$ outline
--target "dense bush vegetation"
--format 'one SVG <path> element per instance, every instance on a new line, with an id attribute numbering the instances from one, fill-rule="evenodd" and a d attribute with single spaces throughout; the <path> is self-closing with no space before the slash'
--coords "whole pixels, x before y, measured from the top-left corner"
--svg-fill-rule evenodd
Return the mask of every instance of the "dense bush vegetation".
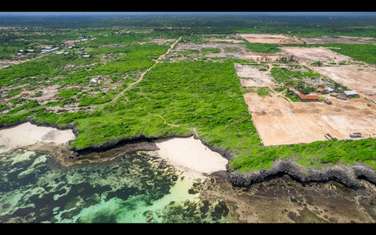
<path id="1" fill-rule="evenodd" d="M 255 43 L 254 43 L 246 42 L 246 47 L 251 51 L 261 53 L 275 53 L 280 51 L 280 48 L 275 44 Z"/>
<path id="2" fill-rule="evenodd" d="M 114 91 L 89 93 L 76 88 L 63 88 L 57 95 L 57 100 L 42 106 L 35 101 L 28 101 L 18 97 L 8 103 L 15 106 L 10 112 L 0 115 L 0 126 L 12 124 L 32 118 L 36 122 L 66 127 L 70 124 L 74 124 L 79 134 L 71 146 L 77 149 L 81 149 L 123 139 L 129 139 L 140 136 L 157 137 L 198 134 L 201 139 L 211 145 L 230 151 L 235 158 L 229 163 L 232 168 L 244 172 L 269 168 L 276 159 L 293 159 L 304 166 L 313 167 L 320 167 L 337 163 L 346 164 L 364 163 L 376 169 L 376 141 L 372 139 L 353 141 L 320 141 L 309 144 L 269 147 L 263 147 L 252 121 L 243 97 L 239 82 L 234 70 L 234 61 L 226 60 L 222 62 L 196 62 L 188 61 L 158 64 L 146 75 L 144 80 L 126 92 L 115 102 L 107 103 L 121 90 L 129 86 L 141 72 L 150 67 L 155 59 L 166 51 L 167 45 L 150 44 L 150 39 L 160 34 L 170 37 L 180 34 L 184 35 L 183 39 L 201 41 L 203 36 L 193 36 L 198 32 L 233 32 L 235 27 L 207 28 L 204 22 L 189 29 L 169 29 L 165 27 L 146 33 L 119 33 L 115 30 L 100 30 L 61 32 L 55 37 L 48 34 L 35 35 L 40 40 L 55 43 L 67 38 L 76 38 L 82 34 L 96 35 L 96 40 L 87 42 L 85 48 L 93 56 L 86 60 L 76 54 L 64 55 L 50 55 L 4 69 L 0 69 L 0 87 L 9 87 L 25 85 L 30 89 L 45 85 L 57 84 L 67 87 L 73 85 L 87 87 L 91 78 L 98 76 L 108 77 L 122 84 Z M 316 77 L 320 75 L 310 71 L 296 71 L 275 67 L 270 71 L 276 81 L 284 86 L 293 86 L 304 92 L 310 92 L 310 88 L 299 82 L 304 78 Z M 374 45 L 327 45 L 341 49 L 332 49 L 341 53 L 369 63 L 375 63 Z M 100 108 L 90 112 L 72 112 L 54 113 L 47 111 L 46 107 L 59 106 L 74 100 L 82 106 L 94 106 L 100 104 Z M 286 28 L 269 24 L 255 28 L 241 23 L 237 28 L 247 32 L 287 32 Z M 265 53 L 279 52 L 278 45 L 246 43 L 248 50 Z M 319 35 L 329 32 L 337 35 L 330 27 L 323 29 L 318 27 L 314 30 L 295 25 L 290 33 L 299 30 L 305 35 Z M 3 50 L 0 54 L 6 57 L 8 52 L 13 52 L 20 47 L 15 46 Z M 15 88 L 6 94 L 15 97 L 21 93 L 21 88 Z M 111 54 L 116 54 L 110 62 L 101 62 L 102 57 Z M 269 95 L 269 90 L 261 87 L 257 92 L 261 96 Z M 346 28 L 340 28 L 352 35 L 359 34 L 360 30 L 351 31 Z M 218 53 L 213 49 L 204 49 L 202 53 Z M 366 29 L 362 34 L 375 35 L 374 31 Z M 297 97 L 291 94 L 287 96 L 294 100 Z M 72 69 L 66 69 L 66 65 L 73 65 Z M 4 105 L 0 105 L 0 110 L 8 107 Z M 186 50 L 186 53 L 199 53 Z M 251 63 L 239 60 L 238 63 Z"/>
<path id="3" fill-rule="evenodd" d="M 251 121 L 247 111 L 233 67 L 232 62 L 218 63 L 190 62 L 160 64 L 154 68 L 138 86 L 126 94 L 126 98 L 116 106 L 107 107 L 101 116 L 79 120 L 77 124 L 80 134 L 73 145 L 78 148 L 83 148 L 94 144 L 103 143 L 113 139 L 126 138 L 143 135 L 151 137 L 170 135 L 192 134 L 194 129 L 207 141 L 214 144 L 224 143 L 224 147 L 230 148 L 235 141 L 239 148 L 246 148 L 247 143 L 258 142 L 258 137 L 252 129 Z M 255 139 L 245 138 L 253 132 Z M 223 139 L 222 133 L 228 133 L 228 138 Z M 93 124 L 97 128 L 89 128 Z M 240 138 L 241 142 L 235 140 Z"/>

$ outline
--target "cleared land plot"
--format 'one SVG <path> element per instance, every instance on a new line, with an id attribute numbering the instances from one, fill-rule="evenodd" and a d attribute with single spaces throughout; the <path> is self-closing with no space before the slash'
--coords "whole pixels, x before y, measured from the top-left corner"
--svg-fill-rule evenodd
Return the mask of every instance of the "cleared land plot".
<path id="1" fill-rule="evenodd" d="M 302 44 L 303 42 L 297 38 L 291 37 L 285 35 L 279 34 L 241 34 L 240 36 L 246 40 L 251 43 L 256 43 L 275 44 Z"/>
<path id="2" fill-rule="evenodd" d="M 42 91 L 42 95 L 41 96 L 36 98 L 36 100 L 40 102 L 47 101 L 53 99 L 57 95 L 58 91 L 58 86 L 54 85 L 52 86 L 45 87 Z"/>
<path id="3" fill-rule="evenodd" d="M 179 43 L 172 51 L 168 57 L 174 61 L 184 60 L 188 58 L 199 58 L 201 54 L 201 56 L 208 58 L 234 58 L 239 59 L 250 60 L 260 62 L 275 62 L 286 56 L 286 53 L 275 53 L 271 54 L 267 53 L 261 53 L 249 51 L 244 45 L 245 44 L 227 43 L 222 42 L 220 43 L 208 42 L 199 44 L 195 43 Z M 218 51 L 214 53 L 210 53 L 202 54 L 206 49 L 215 49 Z"/>
<path id="4" fill-rule="evenodd" d="M 305 43 L 310 44 L 325 44 L 334 43 L 353 44 L 363 44 L 376 43 L 376 39 L 371 37 L 360 37 L 342 36 L 323 36 L 323 37 L 303 38 L 301 38 Z"/>
<path id="5" fill-rule="evenodd" d="M 344 85 L 349 88 L 357 91 L 358 93 L 363 95 L 376 103 L 376 69 L 371 67 L 358 65 L 340 65 L 342 66 L 318 67 L 313 67 L 313 69 L 321 74 L 326 76 L 335 81 Z"/>
<path id="6" fill-rule="evenodd" d="M 361 98 L 345 101 L 332 99 L 333 103 L 331 106 L 324 103 L 291 103 L 280 97 L 275 95 L 271 96 L 262 97 L 254 93 L 246 93 L 245 100 L 252 115 L 253 122 L 265 146 L 305 143 L 308 143 L 320 140 L 328 140 L 324 135 L 328 134 L 338 139 L 350 139 L 350 134 L 356 132 L 360 132 L 363 138 L 376 137 L 376 105 L 367 106 L 367 101 Z"/>
<path id="7" fill-rule="evenodd" d="M 240 44 L 228 43 L 219 43 L 210 42 L 206 43 L 202 43 L 200 44 L 192 43 L 179 43 L 174 50 L 175 51 L 197 50 L 204 50 L 210 48 L 220 49 L 218 53 L 212 53 L 216 55 L 213 56 L 220 57 L 230 56 L 241 57 L 248 53 L 247 52 L 244 46 Z"/>
<path id="8" fill-rule="evenodd" d="M 317 61 L 326 62 L 333 62 L 338 63 L 345 62 L 351 60 L 351 58 L 343 55 L 341 55 L 326 48 L 320 47 L 313 48 L 295 47 L 284 47 L 280 48 L 286 53 L 295 57 L 301 62 L 313 62 Z"/>
<path id="9" fill-rule="evenodd" d="M 244 87 L 270 87 L 274 85 L 270 72 L 266 71 L 261 71 L 258 69 L 250 65 L 247 65 L 235 64 L 235 68 L 238 76 L 240 77 L 241 85 Z"/>
<path id="10" fill-rule="evenodd" d="M 0 69 L 8 67 L 11 65 L 12 65 L 20 63 L 20 61 L 12 60 L 0 60 Z"/>

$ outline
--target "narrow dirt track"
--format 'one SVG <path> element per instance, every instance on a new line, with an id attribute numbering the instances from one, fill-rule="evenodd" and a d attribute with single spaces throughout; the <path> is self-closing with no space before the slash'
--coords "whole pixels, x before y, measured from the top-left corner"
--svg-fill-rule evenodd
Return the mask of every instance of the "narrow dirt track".
<path id="1" fill-rule="evenodd" d="M 179 41 L 180 41 L 182 37 L 180 37 L 173 43 L 172 43 L 168 50 L 163 54 L 157 58 L 153 64 L 146 70 L 142 73 L 136 81 L 132 83 L 126 88 L 119 93 L 110 101 L 106 103 L 102 104 L 102 106 L 109 103 L 114 103 L 128 91 L 130 90 L 143 80 L 146 74 L 151 70 L 165 58 L 165 56 L 171 52 Z"/>

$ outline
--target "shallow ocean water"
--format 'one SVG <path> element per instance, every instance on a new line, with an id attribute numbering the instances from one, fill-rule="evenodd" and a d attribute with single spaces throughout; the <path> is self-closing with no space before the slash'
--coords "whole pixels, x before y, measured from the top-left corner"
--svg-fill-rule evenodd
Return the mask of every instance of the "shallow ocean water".
<path id="1" fill-rule="evenodd" d="M 196 209 L 187 214 L 185 209 L 181 210 L 186 206 L 199 205 L 199 193 L 188 193 L 195 180 L 182 176 L 178 171 L 159 158 L 143 154 L 125 154 L 110 162 L 80 165 L 67 168 L 62 167 L 49 155 L 23 150 L 18 150 L 11 152 L 0 154 L 0 222 L 48 222 L 61 223 L 81 222 L 85 223 L 96 222 L 171 222 L 185 222 L 198 215 Z M 185 215 L 178 217 L 176 213 Z M 205 218 L 200 214 L 198 218 Z"/>

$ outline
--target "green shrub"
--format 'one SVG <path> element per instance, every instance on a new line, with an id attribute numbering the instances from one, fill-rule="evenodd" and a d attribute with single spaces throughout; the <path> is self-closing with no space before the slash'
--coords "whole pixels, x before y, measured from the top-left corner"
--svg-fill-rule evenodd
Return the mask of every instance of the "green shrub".
<path id="1" fill-rule="evenodd" d="M 257 94 L 260 96 L 264 96 L 262 97 L 267 96 L 268 96 L 270 92 L 269 88 L 265 87 L 262 87 L 257 89 Z"/>

